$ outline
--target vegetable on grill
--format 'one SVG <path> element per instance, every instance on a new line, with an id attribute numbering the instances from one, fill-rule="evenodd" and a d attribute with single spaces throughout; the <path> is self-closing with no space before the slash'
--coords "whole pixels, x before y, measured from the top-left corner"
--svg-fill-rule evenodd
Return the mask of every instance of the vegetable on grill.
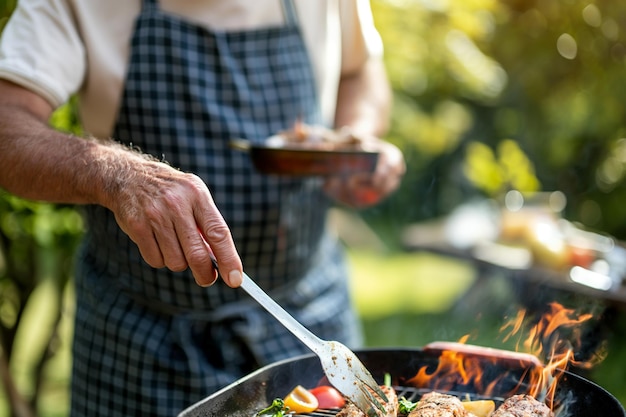
<path id="1" fill-rule="evenodd" d="M 284 404 L 288 407 L 289 411 L 292 411 L 296 413 L 308 413 L 314 411 L 318 408 L 318 401 L 316 397 L 309 391 L 302 386 L 298 385 L 286 396 L 284 400 Z"/>
<path id="2" fill-rule="evenodd" d="M 418 403 L 419 402 L 413 402 L 403 397 L 402 396 L 399 400 L 398 410 L 398 414 L 405 415 L 409 414 L 412 411 L 417 407 Z"/>
<path id="3" fill-rule="evenodd" d="M 326 385 L 320 385 L 320 386 L 313 388 L 309 390 L 318 400 L 318 408 L 323 409 L 335 409 L 342 408 L 346 405 L 346 401 L 342 394 L 333 387 Z"/>
<path id="4" fill-rule="evenodd" d="M 395 417 L 399 416 L 414 417 L 554 417 L 553 413 L 548 406 L 529 395 L 515 395 L 509 398 L 496 409 L 494 401 L 490 400 L 462 400 L 453 395 L 444 394 L 433 391 L 423 395 L 419 401 L 414 402 L 403 397 L 398 398 L 395 389 L 387 384 L 380 387 L 389 400 L 384 411 L 379 413 L 378 417 Z M 355 405 L 347 401 L 331 386 L 321 386 L 308 390 L 298 385 L 285 399 L 275 399 L 271 405 L 258 413 L 256 417 L 286 417 L 289 413 L 304 414 L 313 412 L 319 409 L 340 409 L 335 417 L 362 417 L 366 416 Z"/>
<path id="5" fill-rule="evenodd" d="M 465 409 L 477 417 L 488 417 L 492 414 L 495 409 L 495 402 L 491 400 L 476 400 L 472 401 L 462 401 L 462 404 Z"/>
<path id="6" fill-rule="evenodd" d="M 272 404 L 266 408 L 258 412 L 256 416 L 259 417 L 284 417 L 288 411 L 288 407 L 286 407 L 283 400 L 279 398 L 273 400 Z"/>

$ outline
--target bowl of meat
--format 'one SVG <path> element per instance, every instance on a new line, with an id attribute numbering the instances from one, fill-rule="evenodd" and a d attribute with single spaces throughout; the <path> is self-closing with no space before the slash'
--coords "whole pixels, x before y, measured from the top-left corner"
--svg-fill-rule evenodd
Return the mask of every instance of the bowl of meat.
<path id="1" fill-rule="evenodd" d="M 261 173 L 271 175 L 304 176 L 343 176 L 374 171 L 378 160 L 379 152 L 371 148 L 364 139 L 346 129 L 332 130 L 319 126 L 312 126 L 297 122 L 293 129 L 280 132 L 259 143 L 254 142 L 244 139 L 233 139 L 230 144 L 233 149 L 248 152 L 256 170 Z"/>

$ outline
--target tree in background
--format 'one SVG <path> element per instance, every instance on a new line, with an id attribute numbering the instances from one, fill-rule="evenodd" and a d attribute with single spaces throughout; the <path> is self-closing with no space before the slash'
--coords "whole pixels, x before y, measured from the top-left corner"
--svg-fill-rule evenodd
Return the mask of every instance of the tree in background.
<path id="1" fill-rule="evenodd" d="M 549 1 L 527 0 L 452 0 L 446 1 L 374 0 L 375 19 L 385 41 L 387 62 L 396 97 L 394 117 L 390 139 L 404 147 L 410 171 L 401 191 L 385 206 L 365 213 L 373 221 L 393 218 L 397 225 L 445 213 L 473 196 L 498 197 L 508 190 L 516 188 L 526 192 L 561 190 L 568 199 L 566 215 L 569 219 L 622 238 L 626 238 L 626 213 L 618 203 L 625 199 L 626 145 L 624 126 L 626 107 L 622 103 L 625 91 L 626 36 L 622 30 L 626 19 L 626 3 L 602 0 L 591 3 L 587 0 Z"/>

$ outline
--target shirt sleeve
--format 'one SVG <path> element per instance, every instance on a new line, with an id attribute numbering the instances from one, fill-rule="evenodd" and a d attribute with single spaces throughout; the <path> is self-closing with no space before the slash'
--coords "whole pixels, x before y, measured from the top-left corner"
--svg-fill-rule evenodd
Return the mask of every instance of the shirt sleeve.
<path id="1" fill-rule="evenodd" d="M 371 57 L 381 57 L 383 54 L 383 44 L 380 35 L 375 26 L 372 12 L 369 0 L 342 0 L 340 3 L 340 15 L 342 31 L 342 73 L 348 73 L 356 71 L 359 68 Z"/>
<path id="2" fill-rule="evenodd" d="M 83 81 L 86 67 L 85 62 L 85 51 L 68 0 L 20 0 L 0 37 L 0 78 L 4 78 L 31 90 L 44 98 L 55 108 L 67 101 L 70 96 L 79 89 Z"/>

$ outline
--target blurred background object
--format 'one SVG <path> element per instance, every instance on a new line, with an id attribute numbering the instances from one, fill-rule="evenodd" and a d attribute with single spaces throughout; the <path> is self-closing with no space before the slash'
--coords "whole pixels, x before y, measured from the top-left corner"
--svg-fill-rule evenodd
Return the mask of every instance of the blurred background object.
<path id="1" fill-rule="evenodd" d="M 403 146 L 410 170 L 402 191 L 382 208 L 371 210 L 365 215 L 386 225 L 390 217 L 399 223 L 416 221 L 447 213 L 474 196 L 501 198 L 511 189 L 527 192 L 558 190 L 566 197 L 567 207 L 563 217 L 622 239 L 626 237 L 626 211 L 619 209 L 619 202 L 624 199 L 625 152 L 624 125 L 626 109 L 622 104 L 626 36 L 621 25 L 626 15 L 626 6 L 615 2 L 576 0 L 565 2 L 546 2 L 514 0 L 466 2 L 461 0 L 439 1 L 373 1 L 375 17 L 386 45 L 386 61 L 395 91 L 394 118 L 390 138 Z"/>

